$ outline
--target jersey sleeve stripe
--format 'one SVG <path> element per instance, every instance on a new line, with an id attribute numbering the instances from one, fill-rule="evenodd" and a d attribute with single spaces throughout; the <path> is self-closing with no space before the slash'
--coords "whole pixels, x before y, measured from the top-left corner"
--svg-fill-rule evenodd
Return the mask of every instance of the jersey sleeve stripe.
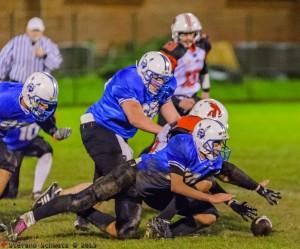
<path id="1" fill-rule="evenodd" d="M 176 167 L 183 171 L 185 170 L 185 167 L 179 163 L 175 161 L 168 161 L 169 166 L 174 167 Z"/>

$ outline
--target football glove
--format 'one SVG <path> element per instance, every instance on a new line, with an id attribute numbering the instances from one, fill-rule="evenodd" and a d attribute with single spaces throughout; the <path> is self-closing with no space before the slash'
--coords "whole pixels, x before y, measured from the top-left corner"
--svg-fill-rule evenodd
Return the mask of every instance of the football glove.
<path id="1" fill-rule="evenodd" d="M 233 200 L 228 203 L 228 204 L 232 209 L 234 211 L 240 215 L 244 220 L 248 222 L 248 218 L 250 218 L 252 220 L 256 218 L 257 214 L 257 209 L 248 205 L 247 202 L 242 202 L 242 203 L 238 201 L 233 199 Z"/>
<path id="2" fill-rule="evenodd" d="M 70 128 L 58 128 L 53 135 L 54 138 L 59 141 L 63 140 L 67 138 L 71 135 L 72 129 Z"/>
<path id="3" fill-rule="evenodd" d="M 268 189 L 264 187 L 261 185 L 259 185 L 257 190 L 255 191 L 259 194 L 265 198 L 267 198 L 266 199 L 270 205 L 278 204 L 280 199 L 282 198 L 280 192 L 276 192 L 270 189 Z"/>

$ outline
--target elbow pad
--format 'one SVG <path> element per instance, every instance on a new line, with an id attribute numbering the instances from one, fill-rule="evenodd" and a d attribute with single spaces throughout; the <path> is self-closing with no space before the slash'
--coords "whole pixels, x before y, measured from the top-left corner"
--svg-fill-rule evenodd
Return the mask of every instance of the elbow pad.
<path id="1" fill-rule="evenodd" d="M 240 169 L 233 164 L 226 161 L 224 161 L 222 167 L 222 171 L 221 169 L 220 175 L 223 175 L 228 177 L 230 183 L 244 188 L 250 190 L 254 190 L 257 188 L 258 184 L 258 183 Z"/>

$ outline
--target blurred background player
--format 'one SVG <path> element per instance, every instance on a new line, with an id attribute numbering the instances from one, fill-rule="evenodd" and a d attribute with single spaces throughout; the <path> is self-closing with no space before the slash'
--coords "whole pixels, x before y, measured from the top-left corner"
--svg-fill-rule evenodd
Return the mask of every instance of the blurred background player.
<path id="1" fill-rule="evenodd" d="M 20 82 L 24 83 L 31 74 L 35 72 L 50 72 L 55 69 L 59 68 L 62 61 L 61 55 L 57 45 L 47 37 L 43 35 L 45 28 L 42 18 L 34 17 L 28 21 L 25 34 L 19 35 L 11 39 L 2 49 L 0 53 L 0 79 L 3 81 L 16 82 Z"/>
<path id="2" fill-rule="evenodd" d="M 194 14 L 190 13 L 183 13 L 176 16 L 171 28 L 172 36 L 172 41 L 167 42 L 161 50 L 170 60 L 172 64 L 172 68 L 174 71 L 174 75 L 177 81 L 177 86 L 172 101 L 180 115 L 186 115 L 192 108 L 196 102 L 200 99 L 197 95 L 200 89 L 202 90 L 201 99 L 209 98 L 210 82 L 206 61 L 207 55 L 211 48 L 211 45 L 207 38 L 206 34 L 202 33 L 202 27 L 200 22 Z M 158 123 L 162 125 L 166 123 L 161 115 L 159 115 Z"/>
<path id="3" fill-rule="evenodd" d="M 19 128 L 15 128 L 7 131 L 6 135 L 3 137 L 3 141 L 7 146 L 7 148 L 13 152 L 17 160 L 17 166 L 14 173 L 13 173 L 7 186 L 1 198 L 16 198 L 18 193 L 19 181 L 19 176 L 22 163 L 24 156 L 37 157 L 38 159 L 35 170 L 34 182 L 32 192 L 32 197 L 34 201 L 41 196 L 42 190 L 44 184 L 50 171 L 52 164 L 52 156 L 53 150 L 51 145 L 40 136 L 38 135 L 40 128 L 36 123 L 35 123 Z"/>
<path id="4" fill-rule="evenodd" d="M 133 155 L 132 150 L 126 141 L 135 135 L 138 129 L 155 134 L 157 134 L 161 131 L 162 127 L 151 120 L 160 110 L 165 119 L 169 122 L 174 122 L 180 117 L 170 100 L 176 87 L 176 81 L 172 73 L 171 63 L 167 57 L 159 52 L 152 51 L 144 54 L 136 66 L 130 66 L 119 71 L 106 83 L 104 93 L 100 100 L 87 109 L 85 114 L 81 116 L 81 128 L 80 126 L 82 140 L 85 147 L 95 164 L 94 180 L 101 176 L 105 176 L 121 162 L 132 159 Z M 135 233 L 141 210 L 140 201 L 133 186 L 133 187 L 117 195 L 115 199 L 116 223 L 117 236 L 122 237 Z M 113 217 L 103 214 L 103 220 L 106 225 L 115 222 Z M 83 223 L 83 219 L 78 219 L 75 225 L 79 228 Z"/>
<path id="5" fill-rule="evenodd" d="M 71 128 L 57 128 L 54 117 L 53 116 L 57 107 L 58 85 L 54 77 L 47 73 L 36 72 L 29 76 L 25 82 L 26 83 L 2 82 L 0 85 L 0 153 L 0 196 L 1 196 L 11 176 L 14 172 L 17 166 L 17 160 L 13 152 L 9 150 L 2 139 L 10 129 L 26 126 L 33 123 L 38 123 L 39 125 L 44 131 L 58 140 L 62 140 L 68 138 L 71 133 Z"/>

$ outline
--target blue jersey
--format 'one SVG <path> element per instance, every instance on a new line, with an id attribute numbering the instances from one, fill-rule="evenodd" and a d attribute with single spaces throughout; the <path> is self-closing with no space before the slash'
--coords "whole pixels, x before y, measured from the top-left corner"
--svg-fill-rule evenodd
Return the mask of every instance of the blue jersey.
<path id="1" fill-rule="evenodd" d="M 138 74 L 136 66 L 130 66 L 119 71 L 108 81 L 103 95 L 100 100 L 91 106 L 87 111 L 88 112 L 93 114 L 96 122 L 126 139 L 133 137 L 137 130 L 138 129 L 130 124 L 121 106 L 122 103 L 127 100 L 131 100 L 136 101 L 142 105 L 144 112 L 147 117 L 152 118 L 157 114 L 161 106 L 170 100 L 176 88 L 176 81 L 173 76 L 167 83 L 166 82 L 156 95 L 150 94 L 143 82 L 141 78 Z"/>
<path id="2" fill-rule="evenodd" d="M 163 175 L 168 176 L 169 173 L 175 173 L 184 176 L 184 179 L 187 184 L 192 185 L 206 177 L 217 173 L 221 170 L 223 161 L 220 155 L 215 160 L 211 161 L 207 159 L 202 160 L 198 154 L 191 134 L 179 134 L 173 137 L 172 137 L 165 148 L 158 152 L 153 154 L 142 154 L 142 161 L 138 165 L 138 170 L 147 170 L 159 172 Z"/>
<path id="3" fill-rule="evenodd" d="M 15 128 L 8 130 L 3 138 L 3 142 L 6 144 L 8 149 L 13 150 L 20 150 L 24 148 L 25 148 L 31 144 L 33 139 L 37 137 L 40 128 L 36 123 L 32 123 L 32 124 L 22 127 L 18 128 Z"/>
<path id="4" fill-rule="evenodd" d="M 27 111 L 21 107 L 20 101 L 20 97 L 22 90 L 23 84 L 19 83 L 6 82 L 2 82 L 0 85 L 0 136 L 6 135 L 7 130 L 12 128 L 25 126 L 29 124 L 34 123 L 35 121 L 32 115 Z"/>

